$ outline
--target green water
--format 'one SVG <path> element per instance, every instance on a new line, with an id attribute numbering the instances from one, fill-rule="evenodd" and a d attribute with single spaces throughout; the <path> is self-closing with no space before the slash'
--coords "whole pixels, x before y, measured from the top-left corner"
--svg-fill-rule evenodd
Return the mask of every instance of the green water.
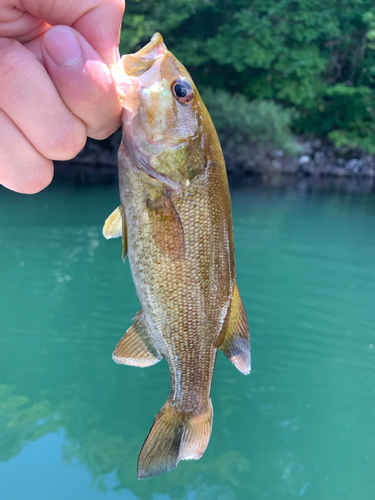
<path id="1" fill-rule="evenodd" d="M 375 495 L 375 195 L 303 195 L 241 188 L 232 191 L 239 288 L 248 314 L 252 338 L 252 374 L 245 378 L 219 352 L 213 386 L 214 423 L 210 444 L 202 460 L 181 462 L 174 472 L 139 482 L 136 477 L 137 455 L 156 414 L 169 394 L 169 378 L 166 362 L 144 369 L 116 365 L 111 359 L 112 350 L 139 308 L 128 265 L 122 263 L 120 240 L 105 241 L 101 234 L 102 223 L 119 202 L 116 188 L 75 188 L 54 185 L 36 196 L 23 196 L 0 189 L 0 499 L 5 500 L 99 500 L 231 500 L 260 499 L 371 500 Z"/>

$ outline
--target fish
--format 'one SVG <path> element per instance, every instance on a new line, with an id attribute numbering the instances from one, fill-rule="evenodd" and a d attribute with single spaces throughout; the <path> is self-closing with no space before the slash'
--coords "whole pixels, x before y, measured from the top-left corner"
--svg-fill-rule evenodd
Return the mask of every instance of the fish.
<path id="1" fill-rule="evenodd" d="M 122 139 L 118 154 L 120 204 L 105 222 L 103 233 L 106 239 L 122 237 L 122 257 L 128 258 L 135 287 L 141 306 L 130 327 L 113 352 L 113 360 L 120 364 L 148 368 L 165 358 L 169 367 L 171 386 L 169 397 L 157 415 L 139 454 L 137 471 L 139 479 L 155 476 L 175 468 L 180 460 L 199 459 L 206 450 L 211 434 L 213 415 L 211 389 L 217 353 L 220 349 L 241 373 L 248 375 L 251 368 L 249 326 L 244 306 L 239 293 L 236 279 L 233 225 L 230 194 L 225 164 L 219 140 L 210 116 L 188 71 L 167 48 L 160 33 L 156 33 L 148 44 L 134 54 L 124 55 L 111 69 L 122 106 Z"/>

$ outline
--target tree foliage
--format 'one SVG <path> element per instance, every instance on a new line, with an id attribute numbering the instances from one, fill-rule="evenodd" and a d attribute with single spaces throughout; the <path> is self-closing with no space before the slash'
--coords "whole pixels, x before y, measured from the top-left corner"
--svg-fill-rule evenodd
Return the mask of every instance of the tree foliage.
<path id="1" fill-rule="evenodd" d="M 238 156 L 249 151 L 255 152 L 261 148 L 265 150 L 272 148 L 280 148 L 291 154 L 300 152 L 289 129 L 293 113 L 272 101 L 247 101 L 244 95 L 238 94 L 232 95 L 223 90 L 207 88 L 203 90 L 202 95 L 204 101 L 214 122 L 224 153 L 229 156 Z"/>
<path id="2" fill-rule="evenodd" d="M 247 100 L 271 100 L 285 107 L 297 109 L 299 118 L 293 122 L 296 132 L 326 135 L 339 144 L 350 144 L 371 151 L 375 149 L 374 133 L 375 129 L 375 8 L 372 0 L 128 0 L 121 40 L 121 51 L 125 53 L 140 48 L 157 30 L 162 33 L 168 46 L 188 68 L 197 84 L 244 95 Z"/>

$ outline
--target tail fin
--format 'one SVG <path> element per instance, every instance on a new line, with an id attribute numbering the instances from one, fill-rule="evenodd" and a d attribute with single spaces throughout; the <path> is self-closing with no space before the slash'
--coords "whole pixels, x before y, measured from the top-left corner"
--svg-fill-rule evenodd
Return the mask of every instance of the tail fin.
<path id="1" fill-rule="evenodd" d="M 167 399 L 167 402 L 156 416 L 154 423 L 144 443 L 139 455 L 138 464 L 138 479 L 156 476 L 166 471 L 169 472 L 176 467 L 180 460 L 199 459 L 203 454 L 206 449 L 211 435 L 213 412 L 211 401 L 207 410 L 201 414 L 192 416 L 179 413 L 175 411 Z"/>

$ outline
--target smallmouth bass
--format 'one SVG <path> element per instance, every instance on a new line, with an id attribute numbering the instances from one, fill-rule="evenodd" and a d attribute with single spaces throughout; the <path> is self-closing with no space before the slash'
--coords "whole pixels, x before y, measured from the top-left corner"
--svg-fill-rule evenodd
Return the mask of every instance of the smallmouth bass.
<path id="1" fill-rule="evenodd" d="M 123 135 L 118 155 L 119 183 L 121 204 L 106 220 L 103 233 L 107 239 L 122 236 L 123 260 L 128 256 L 135 287 L 142 309 L 112 354 L 117 363 L 142 367 L 152 366 L 165 357 L 168 362 L 171 380 L 170 396 L 158 414 L 140 452 L 138 462 L 138 478 L 152 477 L 175 468 L 180 460 L 199 459 L 207 447 L 211 433 L 213 413 L 210 393 L 217 351 L 222 350 L 232 363 L 245 375 L 250 373 L 250 335 L 245 311 L 236 282 L 232 213 L 225 163 L 215 128 L 189 73 L 164 45 L 161 35 L 157 33 L 146 46 L 134 54 L 126 55 L 111 68 L 123 107 Z"/>

